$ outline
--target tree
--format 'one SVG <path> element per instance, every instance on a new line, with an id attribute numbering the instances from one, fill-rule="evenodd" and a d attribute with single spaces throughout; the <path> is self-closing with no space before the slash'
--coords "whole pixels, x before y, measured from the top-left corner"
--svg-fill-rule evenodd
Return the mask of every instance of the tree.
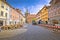
<path id="1" fill-rule="evenodd" d="M 32 21 L 36 21 L 36 18 L 32 18 Z"/>

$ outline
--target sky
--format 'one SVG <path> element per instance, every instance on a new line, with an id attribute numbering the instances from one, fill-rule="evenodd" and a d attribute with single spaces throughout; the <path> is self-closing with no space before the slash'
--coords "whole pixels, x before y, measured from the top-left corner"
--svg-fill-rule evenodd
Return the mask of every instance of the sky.
<path id="1" fill-rule="evenodd" d="M 27 8 L 28 10 L 31 14 L 37 14 L 39 10 L 41 10 L 42 9 L 44 5 L 49 5 L 49 2 L 52 0 L 7 0 L 7 1 L 12 7 L 17 8 L 23 11 L 22 12 L 24 15 L 26 11 Z"/>

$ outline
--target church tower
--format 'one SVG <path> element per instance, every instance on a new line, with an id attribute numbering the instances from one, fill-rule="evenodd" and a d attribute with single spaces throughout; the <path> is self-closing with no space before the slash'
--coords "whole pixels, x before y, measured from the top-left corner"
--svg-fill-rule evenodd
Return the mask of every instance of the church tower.
<path id="1" fill-rule="evenodd" d="M 29 9 L 26 9 L 25 16 L 26 17 L 30 14 L 28 10 Z"/>
<path id="2" fill-rule="evenodd" d="M 26 21 L 26 23 L 28 23 L 27 20 L 28 15 L 30 15 L 30 14 L 28 10 L 29 9 L 26 9 L 25 15 Z"/>

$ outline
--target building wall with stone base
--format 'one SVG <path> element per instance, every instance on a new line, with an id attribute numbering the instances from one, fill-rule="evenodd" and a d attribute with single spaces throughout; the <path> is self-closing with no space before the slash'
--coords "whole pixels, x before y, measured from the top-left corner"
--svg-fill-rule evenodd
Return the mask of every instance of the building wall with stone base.
<path id="1" fill-rule="evenodd" d="M 56 24 L 60 24 L 60 1 L 58 0 L 55 0 L 51 1 L 50 5 L 51 3 L 49 10 L 48 9 L 49 14 L 48 12 L 49 21 L 49 24 L 53 24 L 53 23 Z M 55 22 L 56 23 L 54 23 L 54 22 Z"/>

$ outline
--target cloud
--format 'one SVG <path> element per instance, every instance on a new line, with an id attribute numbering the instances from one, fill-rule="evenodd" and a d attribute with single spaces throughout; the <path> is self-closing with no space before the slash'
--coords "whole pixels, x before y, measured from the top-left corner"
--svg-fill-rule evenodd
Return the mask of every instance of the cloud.
<path id="1" fill-rule="evenodd" d="M 26 8 L 24 6 L 23 8 L 23 12 L 26 12 Z"/>
<path id="2" fill-rule="evenodd" d="M 39 9 L 40 11 L 44 5 L 37 5 L 29 7 L 28 6 L 28 10 L 29 10 L 31 14 L 34 14 L 38 13 Z"/>
<path id="3" fill-rule="evenodd" d="M 23 6 L 21 10 L 23 15 L 25 15 L 26 10 L 25 6 L 24 8 Z"/>
<path id="4" fill-rule="evenodd" d="M 35 5 L 28 6 L 27 8 L 31 15 L 32 14 L 37 14 L 39 11 L 40 10 L 42 9 L 44 5 L 49 5 L 50 0 L 44 0 L 45 3 L 41 3 L 43 4 L 39 3 Z M 23 9 L 23 14 L 25 14 L 26 10 L 26 8 L 24 6 L 23 8 L 22 11 Z"/>
<path id="5" fill-rule="evenodd" d="M 31 14 L 37 14 L 39 11 L 40 10 L 42 9 L 44 5 L 49 5 L 49 2 L 52 0 L 44 0 L 47 2 L 44 4 L 39 4 L 41 3 L 34 5 L 33 5 L 29 7 L 28 6 L 28 10 L 29 10 Z"/>
<path id="6" fill-rule="evenodd" d="M 52 0 L 44 0 L 48 3 Z"/>
<path id="7" fill-rule="evenodd" d="M 46 5 L 51 5 L 48 3 L 52 0 L 44 0 L 46 1 Z"/>

